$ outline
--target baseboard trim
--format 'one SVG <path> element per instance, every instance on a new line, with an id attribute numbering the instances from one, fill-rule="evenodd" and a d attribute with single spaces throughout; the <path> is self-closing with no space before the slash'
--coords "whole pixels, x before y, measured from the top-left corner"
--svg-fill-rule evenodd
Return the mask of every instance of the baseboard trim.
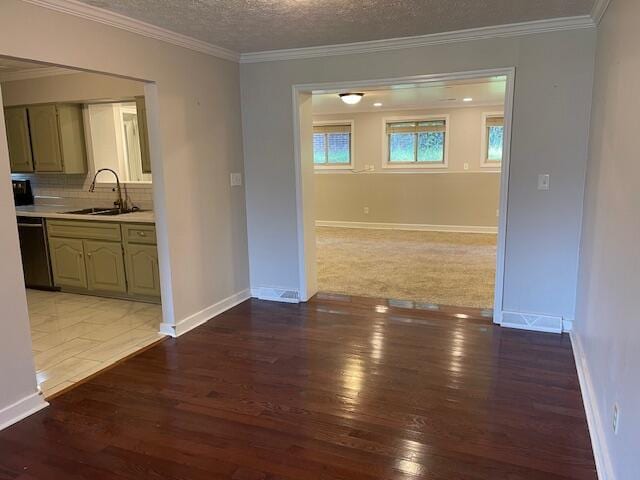
<path id="1" fill-rule="evenodd" d="M 323 221 L 319 220 L 315 222 L 317 227 L 329 227 L 367 229 L 392 230 L 417 231 L 445 232 L 468 233 L 498 234 L 498 227 L 486 226 L 469 226 L 447 225 L 413 224 L 389 223 L 361 222 L 329 221 Z"/>
<path id="2" fill-rule="evenodd" d="M 609 452 L 605 439 L 604 430 L 604 424 L 598 410 L 596 396 L 588 366 L 580 337 L 576 332 L 571 332 L 570 337 L 581 391 L 596 465 L 597 472 L 599 480 L 615 480 L 615 475 L 613 469 Z"/>
<path id="3" fill-rule="evenodd" d="M 160 332 L 173 337 L 178 337 L 203 324 L 222 313 L 250 298 L 251 294 L 249 289 L 245 289 L 222 300 L 174 324 L 161 323 L 160 328 Z"/>
<path id="4" fill-rule="evenodd" d="M 267 287 L 264 286 L 260 287 L 251 288 L 251 297 L 256 298 L 261 300 L 281 302 L 284 303 L 300 303 L 299 291 L 295 290 L 278 287 Z"/>
<path id="5" fill-rule="evenodd" d="M 501 317 L 501 326 L 508 328 L 518 329 L 560 334 L 563 330 L 563 317 L 517 312 L 503 311 Z"/>
<path id="6" fill-rule="evenodd" d="M 563 318 L 562 321 L 562 329 L 563 333 L 569 333 L 573 331 L 573 320 L 571 320 Z"/>
<path id="7" fill-rule="evenodd" d="M 49 405 L 44 399 L 42 393 L 38 391 L 25 397 L 10 405 L 0 410 L 0 431 L 35 413 Z"/>

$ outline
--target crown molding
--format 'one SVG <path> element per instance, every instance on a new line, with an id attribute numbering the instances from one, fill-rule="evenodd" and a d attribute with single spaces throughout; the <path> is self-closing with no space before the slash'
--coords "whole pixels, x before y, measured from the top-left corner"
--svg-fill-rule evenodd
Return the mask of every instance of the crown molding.
<path id="1" fill-rule="evenodd" d="M 303 59 L 339 55 L 370 53 L 402 49 L 503 37 L 514 37 L 542 33 L 596 27 L 591 15 L 578 16 L 486 27 L 425 35 L 344 44 L 244 53 L 240 55 L 240 63 L 253 63 L 283 60 Z"/>
<path id="2" fill-rule="evenodd" d="M 595 24 L 599 25 L 607 9 L 611 2 L 611 0 L 596 0 L 591 12 L 591 16 Z"/>
<path id="3" fill-rule="evenodd" d="M 40 68 L 36 68 L 3 73 L 0 69 L 0 82 L 6 82 L 39 78 L 78 73 L 82 73 L 78 70 L 74 70 L 56 67 L 44 67 Z"/>
<path id="4" fill-rule="evenodd" d="M 239 58 L 239 53 L 199 40 L 116 13 L 107 10 L 82 3 L 76 0 L 21 0 L 27 3 L 35 5 L 59 12 L 71 15 L 128 31 L 133 33 L 220 58 L 237 62 Z"/>

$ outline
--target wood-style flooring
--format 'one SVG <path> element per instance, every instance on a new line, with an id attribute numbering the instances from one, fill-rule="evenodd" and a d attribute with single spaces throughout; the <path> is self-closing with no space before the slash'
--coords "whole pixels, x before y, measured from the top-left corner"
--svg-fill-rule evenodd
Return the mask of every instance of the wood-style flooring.
<path id="1" fill-rule="evenodd" d="M 177 339 L 168 339 L 58 397 L 47 408 L 0 433 L 0 479 L 91 479 L 278 480 L 469 479 L 596 479 L 594 463 L 569 337 L 504 329 L 472 310 L 403 308 L 383 300 L 321 295 L 306 304 L 295 305 L 249 300 Z"/>

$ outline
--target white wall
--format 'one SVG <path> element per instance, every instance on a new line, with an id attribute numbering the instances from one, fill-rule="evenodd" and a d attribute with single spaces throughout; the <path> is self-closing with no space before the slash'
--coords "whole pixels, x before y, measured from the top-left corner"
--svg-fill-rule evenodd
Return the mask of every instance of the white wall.
<path id="1" fill-rule="evenodd" d="M 322 82 L 352 81 L 424 74 L 454 72 L 516 66 L 515 97 L 505 276 L 504 308 L 515 312 L 535 312 L 572 318 L 574 314 L 577 265 L 595 45 L 595 29 L 558 32 L 514 38 L 501 38 L 374 53 L 241 65 L 242 97 L 251 287 L 274 286 L 297 289 L 299 283 L 293 126 L 292 121 L 292 85 Z M 541 172 L 551 174 L 551 191 L 537 191 L 537 177 Z"/>
<path id="2" fill-rule="evenodd" d="M 172 298 L 174 310 L 162 312 L 177 322 L 197 317 L 214 304 L 248 288 L 248 272 L 244 192 L 242 187 L 230 188 L 229 173 L 243 171 L 239 93 L 239 68 L 236 64 L 111 27 L 53 11 L 17 0 L 2 0 L 0 8 L 0 55 L 29 59 L 117 74 L 128 77 L 156 82 L 159 116 L 158 130 L 151 137 L 161 147 L 154 150 L 154 206 L 161 214 L 157 223 L 161 261 L 168 260 L 162 271 L 163 299 Z M 22 289 L 23 282 L 14 269 L 4 268 L 0 273 L 0 291 L 7 295 L 3 308 L 8 314 L 3 318 L 7 325 L 0 340 L 0 363 L 3 373 L 0 398 L 4 401 L 30 393 L 35 387 L 27 335 L 28 324 L 24 296 L 15 294 Z M 4 255 L 17 261 L 19 254 L 14 228 L 14 208 L 7 194 L 3 194 L 0 216 L 5 222 L 0 247 Z M 0 161 L 8 188 L 8 159 L 5 151 L 0 153 Z M 152 117 L 157 106 L 152 101 L 148 108 Z M 159 196 L 158 184 L 162 184 L 165 196 Z M 11 372 L 5 373 L 10 364 Z"/>
<path id="3" fill-rule="evenodd" d="M 638 295 L 640 287 L 640 168 L 638 143 L 640 99 L 638 88 L 640 81 L 639 29 L 640 3 L 636 0 L 614 0 L 610 4 L 599 30 L 587 181 L 585 197 L 577 309 L 573 338 L 582 362 L 587 383 L 583 393 L 594 414 L 591 430 L 598 440 L 595 446 L 604 467 L 602 479 L 640 479 L 640 458 L 638 454 L 640 435 L 640 322 L 638 314 Z M 620 421 L 618 435 L 612 432 L 613 406 L 616 402 L 620 408 Z"/>

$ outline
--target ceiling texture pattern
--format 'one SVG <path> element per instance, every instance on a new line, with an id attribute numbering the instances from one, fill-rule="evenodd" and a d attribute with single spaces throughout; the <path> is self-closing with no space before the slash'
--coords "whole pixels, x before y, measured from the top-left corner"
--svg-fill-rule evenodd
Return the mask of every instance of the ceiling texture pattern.
<path id="1" fill-rule="evenodd" d="M 595 0 L 80 0 L 84 3 L 98 7 L 241 53 L 368 41 L 438 33 L 482 27 L 589 14 Z"/>

